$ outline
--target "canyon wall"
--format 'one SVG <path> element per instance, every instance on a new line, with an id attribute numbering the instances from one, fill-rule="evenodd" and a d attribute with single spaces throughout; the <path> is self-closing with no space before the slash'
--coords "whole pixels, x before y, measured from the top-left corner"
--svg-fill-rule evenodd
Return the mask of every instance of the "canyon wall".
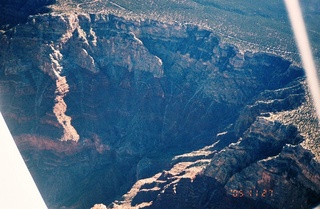
<path id="1" fill-rule="evenodd" d="M 30 17 L 23 23 L 2 32 L 0 39 L 0 108 L 49 208 L 88 208 L 99 202 L 111 207 L 162 208 L 247 208 L 259 205 L 263 208 L 281 208 L 286 204 L 290 208 L 307 208 L 319 202 L 319 160 L 316 156 L 318 145 L 315 140 L 308 140 L 309 144 L 303 144 L 307 139 L 308 123 L 281 120 L 280 113 L 292 113 L 305 105 L 309 106 L 303 70 L 283 58 L 263 53 L 241 52 L 234 46 L 221 43 L 220 38 L 211 31 L 190 24 L 166 23 L 142 19 L 127 19 L 112 15 L 72 13 L 68 14 L 49 13 Z"/>

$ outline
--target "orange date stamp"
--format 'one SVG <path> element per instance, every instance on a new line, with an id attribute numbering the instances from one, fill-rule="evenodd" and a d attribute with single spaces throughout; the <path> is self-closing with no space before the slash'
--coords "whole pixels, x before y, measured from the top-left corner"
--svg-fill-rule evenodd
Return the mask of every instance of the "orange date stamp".
<path id="1" fill-rule="evenodd" d="M 271 197 L 275 194 L 274 193 L 273 189 L 261 189 L 263 190 L 255 189 L 249 189 L 245 190 L 239 189 L 232 189 L 231 188 L 230 193 L 234 198 L 251 197 L 257 197 L 266 198 Z"/>

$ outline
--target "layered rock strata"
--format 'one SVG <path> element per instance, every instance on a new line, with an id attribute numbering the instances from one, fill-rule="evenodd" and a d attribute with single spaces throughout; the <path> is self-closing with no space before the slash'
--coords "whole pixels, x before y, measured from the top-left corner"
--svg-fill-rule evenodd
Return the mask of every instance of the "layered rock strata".
<path id="1" fill-rule="evenodd" d="M 113 203 L 109 208 L 232 208 L 308 208 L 316 206 L 320 202 L 319 195 L 319 161 L 313 152 L 303 146 L 304 138 L 293 123 L 287 124 L 280 120 L 276 120 L 271 111 L 266 116 L 262 108 L 259 116 L 247 116 L 256 118 L 245 132 L 240 135 L 238 140 L 224 148 L 219 147 L 220 141 L 225 139 L 226 132 L 218 134 L 219 141 L 209 147 L 187 154 L 175 157 L 172 168 L 157 174 L 151 178 L 139 180 L 121 200 Z M 283 95 L 284 91 L 278 91 L 279 95 Z M 274 106 L 271 101 L 266 106 Z M 242 116 L 237 120 L 242 120 Z"/>
<path id="2" fill-rule="evenodd" d="M 41 15 L 30 16 L 27 22 L 1 33 L 0 64 L 0 108 L 47 203 L 50 208 L 88 208 L 99 202 L 107 205 L 129 190 L 130 195 L 113 207 L 124 205 L 162 208 L 171 202 L 173 208 L 201 207 L 206 208 L 223 208 L 217 200 L 223 200 L 225 204 L 261 204 L 265 207 L 276 207 L 276 202 L 300 196 L 299 204 L 306 200 L 308 206 L 320 201 L 312 196 L 318 195 L 318 162 L 313 159 L 311 153 L 299 145 L 304 139 L 294 125 L 275 120 L 269 113 L 289 112 L 300 108 L 305 101 L 306 92 L 303 83 L 303 71 L 288 61 L 276 56 L 262 53 L 239 52 L 235 46 L 220 43 L 219 37 L 212 32 L 193 25 L 174 23 L 164 23 L 148 20 L 130 20 L 111 15 L 49 13 Z M 242 200 L 233 198 L 249 188 L 271 191 L 279 198 L 263 199 L 246 195 Z M 146 184 L 140 181 L 130 190 L 136 180 L 151 177 Z M 254 169 L 258 169 L 252 179 L 246 174 Z M 267 188 L 268 179 L 273 179 L 274 183 Z M 281 193 L 284 187 L 289 188 L 288 193 Z M 299 187 L 299 192 L 292 192 Z M 159 174 L 163 170 L 169 170 Z"/>

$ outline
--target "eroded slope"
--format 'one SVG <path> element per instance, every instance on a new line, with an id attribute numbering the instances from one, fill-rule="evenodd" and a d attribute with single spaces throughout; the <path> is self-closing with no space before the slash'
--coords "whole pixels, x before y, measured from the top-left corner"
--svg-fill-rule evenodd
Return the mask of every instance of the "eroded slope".
<path id="1" fill-rule="evenodd" d="M 258 166 L 258 172 L 248 184 L 257 182 L 268 163 L 267 158 L 279 155 L 271 165 L 271 169 L 280 169 L 276 159 L 294 160 L 293 170 L 302 168 L 318 178 L 318 173 L 306 165 L 313 160 L 310 153 L 300 147 L 299 143 L 304 140 L 295 126 L 276 121 L 267 115 L 286 111 L 291 114 L 303 104 L 306 96 L 302 70 L 283 58 L 263 53 L 242 53 L 234 46 L 222 43 L 219 37 L 212 32 L 189 24 L 166 23 L 150 20 L 130 20 L 112 15 L 78 14 L 74 13 L 64 14 L 51 13 L 29 17 L 27 24 L 21 24 L 1 35 L 0 64 L 1 109 L 49 207 L 54 208 L 87 208 L 97 203 L 109 204 L 118 196 L 126 193 L 137 180 L 149 177 L 177 163 L 171 175 L 163 174 L 160 189 L 138 191 L 139 197 L 126 204 L 137 204 L 154 201 L 151 207 L 162 207 L 173 197 L 173 207 L 186 207 L 179 190 L 191 187 L 194 195 L 190 200 L 194 206 L 215 207 L 216 197 L 210 199 L 210 193 L 216 189 L 221 190 L 226 203 L 234 200 L 229 192 L 238 183 L 232 183 L 227 187 L 227 182 L 238 182 L 244 175 L 235 176 L 240 172 Z M 298 180 L 302 185 L 302 201 L 309 200 L 306 191 L 312 190 L 310 194 L 319 194 L 311 185 L 318 185 L 317 180 L 311 180 L 308 175 L 297 172 Z M 177 184 L 176 196 L 173 189 L 165 198 L 157 193 L 166 188 L 172 188 L 180 180 L 184 182 L 181 187 Z M 292 168 L 289 166 L 273 177 L 281 179 Z M 224 173 L 217 170 L 222 159 L 226 159 Z M 307 153 L 307 160 L 299 164 L 302 153 Z M 215 180 L 214 171 L 227 177 Z M 259 204 L 260 200 L 248 197 L 248 202 Z M 204 150 L 188 155 L 183 154 L 206 147 Z M 275 200 L 262 202 L 274 206 Z M 308 178 L 312 183 L 307 184 L 302 178 Z M 309 206 L 318 200 L 310 199 Z M 157 174 L 152 180 L 159 181 Z M 225 152 L 233 155 L 223 157 Z M 266 165 L 259 163 L 266 160 Z M 318 162 L 313 161 L 316 168 Z M 239 148 L 239 152 L 232 152 Z M 144 200 L 146 194 L 148 201 Z"/>

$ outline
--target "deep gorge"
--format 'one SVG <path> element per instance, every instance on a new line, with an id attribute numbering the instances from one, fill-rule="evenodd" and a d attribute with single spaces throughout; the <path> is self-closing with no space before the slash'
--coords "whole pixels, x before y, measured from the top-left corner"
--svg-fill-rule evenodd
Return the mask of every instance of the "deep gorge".
<path id="1" fill-rule="evenodd" d="M 320 202 L 319 198 L 319 162 L 314 159 L 312 153 L 299 145 L 304 139 L 294 123 L 288 125 L 272 119 L 271 115 L 300 108 L 306 101 L 306 89 L 303 70 L 281 57 L 265 53 L 241 52 L 234 46 L 223 43 L 213 32 L 190 24 L 166 23 L 150 20 L 130 20 L 113 15 L 79 14 L 49 14 L 30 16 L 25 24 L 20 24 L 2 34 L 0 38 L 0 95 L 1 101 L 0 108 L 49 208 L 89 208 L 98 203 L 110 204 L 128 191 L 137 180 L 151 177 L 162 172 L 161 183 L 170 185 L 161 193 L 152 186 L 144 185 L 149 189 L 137 193 L 130 206 L 153 201 L 149 208 L 162 208 L 175 199 L 177 203 L 170 208 L 224 208 L 237 202 L 239 208 L 253 207 L 260 204 L 262 208 L 277 208 L 286 204 L 287 200 L 298 198 L 298 204 L 289 203 L 289 208 L 308 207 Z M 268 184 L 261 176 L 269 174 L 273 185 L 267 185 L 278 194 L 274 199 L 262 199 L 247 196 L 244 202 L 233 198 L 228 189 L 236 187 L 241 182 L 249 183 L 243 179 L 248 169 L 257 169 L 250 182 L 257 187 Z M 178 163 L 192 163 L 184 170 L 195 168 L 194 183 L 181 173 L 165 174 Z M 70 117 L 70 123 L 59 121 L 54 110 L 58 98 L 65 106 L 64 117 Z M 177 192 L 189 187 L 192 194 L 186 203 L 183 198 L 185 194 Z M 192 154 L 177 161 L 172 158 L 200 149 L 199 155 Z M 74 140 L 74 132 L 67 134 L 72 125 L 80 140 Z M 181 179 L 176 183 L 177 191 L 173 192 L 172 178 Z M 210 198 L 210 194 L 217 188 L 220 194 Z M 225 162 L 224 174 L 217 170 Z M 292 192 L 285 193 L 281 192 L 284 185 Z M 65 83 L 58 85 L 60 78 L 65 78 Z M 271 175 L 269 170 L 281 170 Z M 284 177 L 289 180 L 282 184 Z M 247 149 L 256 151 L 243 152 Z M 269 153 L 268 148 L 275 150 Z"/>

